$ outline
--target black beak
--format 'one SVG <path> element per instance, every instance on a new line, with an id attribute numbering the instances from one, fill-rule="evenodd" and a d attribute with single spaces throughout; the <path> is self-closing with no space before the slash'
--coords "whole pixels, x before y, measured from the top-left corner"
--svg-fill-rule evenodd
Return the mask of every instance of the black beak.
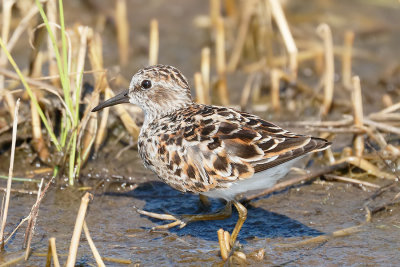
<path id="1" fill-rule="evenodd" d="M 122 92 L 107 100 L 97 106 L 93 109 L 92 108 L 92 112 L 96 112 L 106 107 L 114 106 L 115 105 L 125 103 L 129 103 L 129 98 L 128 94 L 129 90 L 127 89 Z"/>

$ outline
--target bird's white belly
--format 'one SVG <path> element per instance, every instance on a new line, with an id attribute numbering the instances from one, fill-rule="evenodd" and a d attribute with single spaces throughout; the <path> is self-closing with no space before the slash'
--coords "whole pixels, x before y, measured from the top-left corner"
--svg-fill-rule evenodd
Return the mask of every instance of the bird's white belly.
<path id="1" fill-rule="evenodd" d="M 234 199 L 236 195 L 244 193 L 250 191 L 266 189 L 272 187 L 278 180 L 286 175 L 294 164 L 303 157 L 299 157 L 274 167 L 261 172 L 255 174 L 250 178 L 238 180 L 237 182 L 233 182 L 229 187 L 225 188 L 214 189 L 207 192 L 203 192 L 202 194 L 208 197 L 215 198 L 222 198 L 228 201 Z"/>

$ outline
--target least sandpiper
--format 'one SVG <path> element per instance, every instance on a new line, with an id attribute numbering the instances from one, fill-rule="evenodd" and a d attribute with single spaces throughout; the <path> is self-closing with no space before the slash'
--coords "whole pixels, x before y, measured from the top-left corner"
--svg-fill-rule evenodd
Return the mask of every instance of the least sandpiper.
<path id="1" fill-rule="evenodd" d="M 116 104 L 129 103 L 137 105 L 143 109 L 145 117 L 138 140 L 138 149 L 145 166 L 154 172 L 166 183 L 175 189 L 184 192 L 189 192 L 215 198 L 221 198 L 227 200 L 227 205 L 223 213 L 200 215 L 170 216 L 160 216 L 142 211 L 142 213 L 156 217 L 177 220 L 165 226 L 167 228 L 178 225 L 184 226 L 188 221 L 219 219 L 230 216 L 232 204 L 238 209 L 239 217 L 231 236 L 231 243 L 233 244 L 247 216 L 247 209 L 234 197 L 248 191 L 268 188 L 274 185 L 276 181 L 286 175 L 292 165 L 298 160 L 309 153 L 323 150 L 330 146 L 330 142 L 320 138 L 292 133 L 255 115 L 235 110 L 231 108 L 199 104 L 193 102 L 189 85 L 185 77 L 175 67 L 164 65 L 157 65 L 141 69 L 133 76 L 128 89 L 94 108 L 93 112 Z"/>

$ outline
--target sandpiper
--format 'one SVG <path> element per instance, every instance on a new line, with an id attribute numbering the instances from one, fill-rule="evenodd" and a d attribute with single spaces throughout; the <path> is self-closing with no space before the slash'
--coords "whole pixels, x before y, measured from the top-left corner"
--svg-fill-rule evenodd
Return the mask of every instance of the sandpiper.
<path id="1" fill-rule="evenodd" d="M 178 225 L 182 227 L 191 221 L 221 219 L 230 216 L 232 204 L 238 209 L 239 217 L 231 236 L 231 245 L 233 245 L 247 216 L 247 209 L 234 197 L 245 192 L 272 187 L 276 181 L 286 175 L 292 165 L 298 160 L 309 153 L 324 150 L 330 146 L 330 142 L 320 138 L 292 133 L 264 120 L 257 116 L 225 107 L 198 104 L 193 102 L 188 82 L 177 68 L 166 65 L 156 65 L 141 69 L 132 78 L 129 88 L 123 92 L 95 107 L 93 112 L 116 104 L 129 103 L 137 105 L 143 109 L 145 117 L 138 140 L 138 149 L 145 166 L 154 172 L 166 183 L 175 189 L 184 192 L 188 192 L 226 200 L 227 204 L 223 212 L 213 214 L 173 216 L 169 215 L 161 216 L 143 211 L 140 213 L 163 219 L 176 220 L 163 227 L 167 228 Z"/>

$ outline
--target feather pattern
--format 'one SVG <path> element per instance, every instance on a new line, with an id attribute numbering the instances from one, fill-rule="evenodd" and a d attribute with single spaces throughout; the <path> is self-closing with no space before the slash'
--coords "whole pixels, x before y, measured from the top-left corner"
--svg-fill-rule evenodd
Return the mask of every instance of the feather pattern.
<path id="1" fill-rule="evenodd" d="M 281 128 L 254 115 L 223 107 L 192 104 L 177 110 L 153 121 L 142 129 L 138 144 L 140 154 L 148 168 L 152 169 L 165 182 L 177 190 L 201 193 L 220 188 L 227 188 L 239 181 L 249 179 L 255 174 L 269 169 L 305 155 L 310 152 L 323 150 L 331 144 L 325 140 L 313 137 L 295 134 Z M 269 176 L 264 179 L 271 179 Z"/>

